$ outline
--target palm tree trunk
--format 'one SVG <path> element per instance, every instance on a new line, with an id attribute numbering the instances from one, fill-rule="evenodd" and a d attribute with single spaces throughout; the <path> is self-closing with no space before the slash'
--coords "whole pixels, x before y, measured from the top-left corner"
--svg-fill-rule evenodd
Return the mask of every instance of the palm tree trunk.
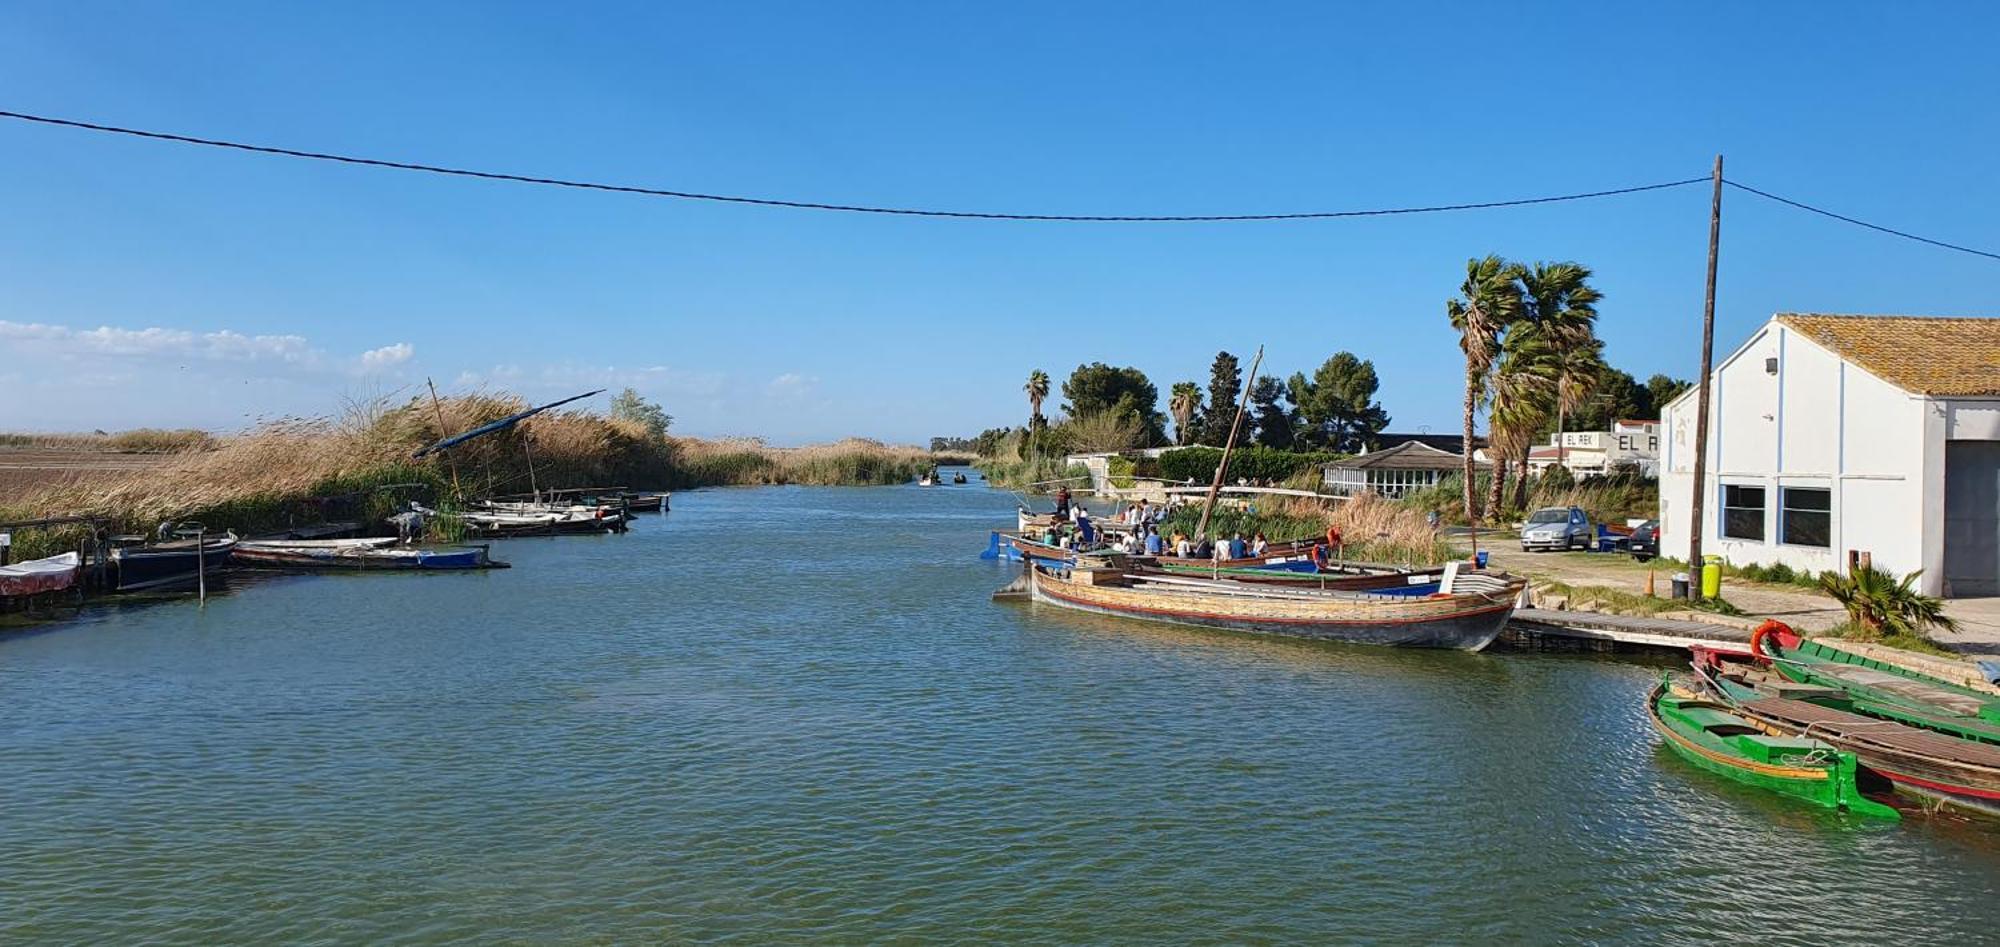
<path id="1" fill-rule="evenodd" d="M 1493 470 L 1488 501 L 1486 507 L 1489 513 L 1496 515 L 1500 509 L 1508 474 L 1509 460 L 1494 451 L 1490 451 L 1493 457 Z"/>
<path id="2" fill-rule="evenodd" d="M 1557 444 L 1558 449 L 1557 456 L 1557 464 L 1566 468 L 1566 453 L 1564 445 L 1565 411 L 1560 396 L 1558 396 L 1558 405 Z"/>
<path id="3" fill-rule="evenodd" d="M 1463 418 L 1463 496 L 1465 512 L 1468 523 L 1476 523 L 1478 518 L 1473 459 L 1475 429 L 1475 413 L 1480 377 L 1468 363 Z"/>
<path id="4" fill-rule="evenodd" d="M 1519 509 L 1526 510 L 1528 502 L 1528 492 L 1530 467 L 1528 462 L 1531 450 L 1531 444 L 1524 444 L 1520 450 L 1517 463 L 1519 472 L 1515 482 L 1514 506 Z"/>

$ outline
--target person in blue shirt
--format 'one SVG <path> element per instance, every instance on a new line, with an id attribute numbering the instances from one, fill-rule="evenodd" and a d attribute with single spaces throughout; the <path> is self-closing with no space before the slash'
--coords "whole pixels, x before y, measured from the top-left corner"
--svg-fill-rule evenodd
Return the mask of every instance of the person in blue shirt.
<path id="1" fill-rule="evenodd" d="M 1163 542 L 1159 534 L 1151 528 L 1146 528 L 1145 551 L 1148 556 L 1160 556 L 1163 551 Z"/>

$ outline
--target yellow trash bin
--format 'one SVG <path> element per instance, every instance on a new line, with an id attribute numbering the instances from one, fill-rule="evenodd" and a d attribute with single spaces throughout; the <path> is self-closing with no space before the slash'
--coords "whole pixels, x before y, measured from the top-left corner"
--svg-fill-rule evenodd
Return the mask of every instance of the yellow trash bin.
<path id="1" fill-rule="evenodd" d="M 1701 571 L 1701 593 L 1703 598 L 1710 599 L 1720 598 L 1722 563 L 1722 556 L 1704 556 L 1704 561 Z"/>

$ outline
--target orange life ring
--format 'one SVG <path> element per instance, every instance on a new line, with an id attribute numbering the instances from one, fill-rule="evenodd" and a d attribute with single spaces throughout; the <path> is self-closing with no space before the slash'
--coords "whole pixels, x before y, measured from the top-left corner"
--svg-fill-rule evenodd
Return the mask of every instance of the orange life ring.
<path id="1" fill-rule="evenodd" d="M 1775 619 L 1767 619 L 1754 630 L 1750 639 L 1749 647 L 1752 655 L 1761 660 L 1769 660 L 1769 656 L 1762 651 L 1762 642 L 1769 635 L 1780 632 L 1788 634 L 1794 632 L 1788 625 Z"/>

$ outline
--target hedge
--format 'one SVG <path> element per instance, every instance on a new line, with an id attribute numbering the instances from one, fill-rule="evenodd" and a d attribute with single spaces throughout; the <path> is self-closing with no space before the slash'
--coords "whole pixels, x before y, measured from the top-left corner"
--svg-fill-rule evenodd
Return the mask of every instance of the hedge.
<path id="1" fill-rule="evenodd" d="M 1259 446 L 1236 449 L 1231 453 L 1228 477 L 1231 483 L 1240 478 L 1258 481 L 1281 482 L 1306 469 L 1320 466 L 1350 456 L 1331 452 L 1295 452 Z M 1160 478 L 1180 482 L 1192 479 L 1198 483 L 1211 482 L 1222 455 L 1220 448 L 1194 447 L 1167 451 L 1159 457 Z"/>

